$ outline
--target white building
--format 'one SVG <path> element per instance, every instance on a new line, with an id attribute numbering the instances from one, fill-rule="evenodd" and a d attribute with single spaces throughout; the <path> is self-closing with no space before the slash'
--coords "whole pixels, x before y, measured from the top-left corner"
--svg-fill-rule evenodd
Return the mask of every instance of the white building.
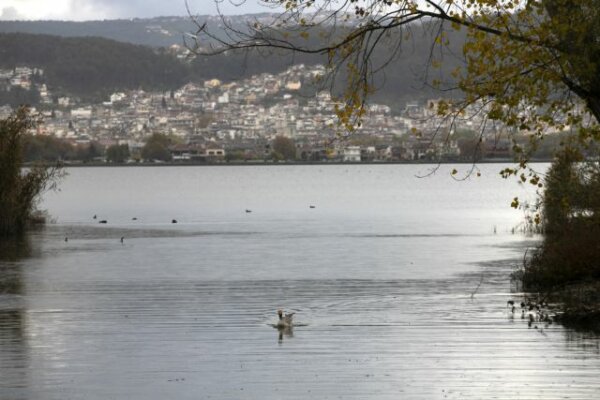
<path id="1" fill-rule="evenodd" d="M 225 104 L 229 103 L 229 94 L 230 93 L 226 92 L 219 96 L 217 101 L 218 101 L 219 104 Z"/>
<path id="2" fill-rule="evenodd" d="M 360 162 L 361 160 L 361 151 L 359 146 L 349 146 L 343 149 L 343 161 L 346 162 Z"/>
<path id="3" fill-rule="evenodd" d="M 92 114 L 92 110 L 91 107 L 82 107 L 80 108 L 76 108 L 71 110 L 71 117 L 74 118 L 81 118 L 83 119 L 90 118 Z"/>

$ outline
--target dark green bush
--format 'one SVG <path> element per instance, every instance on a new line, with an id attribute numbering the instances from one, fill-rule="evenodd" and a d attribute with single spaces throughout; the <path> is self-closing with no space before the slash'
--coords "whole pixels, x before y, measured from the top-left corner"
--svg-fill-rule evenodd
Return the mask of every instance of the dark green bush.
<path id="1" fill-rule="evenodd" d="M 543 198 L 543 215 L 545 236 L 543 242 L 525 266 L 522 277 L 524 287 L 529 290 L 546 290 L 563 287 L 572 283 L 599 280 L 600 275 L 600 168 L 597 161 L 585 161 L 578 150 L 567 146 L 559 154 L 553 163 L 546 177 Z"/>
<path id="2" fill-rule="evenodd" d="M 45 190 L 54 188 L 62 173 L 60 166 L 50 167 L 40 164 L 30 167 L 26 172 L 23 168 L 23 141 L 27 131 L 35 126 L 36 121 L 31 117 L 27 108 L 22 107 L 6 119 L 0 121 L 0 237 L 14 236 L 23 232 L 31 219 L 40 195 Z"/>

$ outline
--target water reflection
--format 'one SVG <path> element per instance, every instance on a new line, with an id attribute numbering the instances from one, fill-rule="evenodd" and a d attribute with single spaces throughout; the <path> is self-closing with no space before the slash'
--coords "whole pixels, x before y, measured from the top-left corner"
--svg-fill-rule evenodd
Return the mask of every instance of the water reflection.
<path id="1" fill-rule="evenodd" d="M 16 261 L 30 256 L 32 252 L 31 241 L 30 237 L 26 235 L 15 238 L 0 238 L 0 261 Z M 1 269 L 4 263 L 0 263 L 0 267 Z"/>
<path id="2" fill-rule="evenodd" d="M 19 295 L 23 294 L 23 281 L 21 260 L 28 258 L 32 255 L 32 247 L 31 240 L 29 236 L 20 237 L 0 240 L 0 295 Z"/>
<path id="3" fill-rule="evenodd" d="M 291 338 L 295 337 L 294 336 L 293 331 L 293 327 L 289 326 L 285 327 L 277 327 L 278 333 L 278 344 L 282 344 L 284 340 L 284 337 Z"/>
<path id="4" fill-rule="evenodd" d="M 590 354 L 600 355 L 600 333 L 594 332 L 584 331 L 580 331 L 573 329 L 567 329 L 565 332 L 565 340 L 567 349 L 583 351 Z"/>
<path id="5" fill-rule="evenodd" d="M 25 313 L 21 310 L 0 310 L 0 365 L 5 366 L 10 366 L 10 368 L 3 368 L 0 378 L 0 388 L 23 388 L 27 387 L 28 378 L 29 356 L 26 331 L 26 318 Z"/>
<path id="6" fill-rule="evenodd" d="M 25 293 L 25 289 L 22 265 L 19 261 L 31 256 L 32 245 L 29 237 L 22 237 L 17 239 L 5 240 L 0 241 L 0 366 L 10 366 L 10 368 L 3 368 L 0 378 L 0 387 L 9 390 L 26 389 L 28 385 L 28 373 L 30 361 L 27 339 L 26 320 L 26 314 L 20 301 Z"/>

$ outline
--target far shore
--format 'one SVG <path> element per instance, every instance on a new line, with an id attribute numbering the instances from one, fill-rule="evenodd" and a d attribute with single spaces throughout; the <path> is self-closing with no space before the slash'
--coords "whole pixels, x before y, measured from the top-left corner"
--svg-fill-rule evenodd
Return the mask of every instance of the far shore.
<path id="1" fill-rule="evenodd" d="M 168 162 L 146 163 L 112 163 L 100 162 L 78 163 L 70 163 L 66 162 L 62 164 L 65 168 L 78 167 L 203 167 L 201 166 L 210 167 L 220 166 L 224 167 L 237 166 L 318 166 L 341 165 L 426 165 L 487 164 L 500 164 L 515 163 L 516 161 L 512 159 L 495 159 L 491 160 L 481 160 L 476 162 L 470 161 L 416 161 L 354 162 L 343 162 L 339 161 L 325 162 L 306 162 L 302 161 L 264 162 L 257 161 L 239 162 L 214 162 L 210 163 L 202 162 Z M 529 162 L 536 163 L 550 162 L 553 160 L 547 159 L 533 159 Z M 24 166 L 30 166 L 35 163 L 28 163 Z"/>

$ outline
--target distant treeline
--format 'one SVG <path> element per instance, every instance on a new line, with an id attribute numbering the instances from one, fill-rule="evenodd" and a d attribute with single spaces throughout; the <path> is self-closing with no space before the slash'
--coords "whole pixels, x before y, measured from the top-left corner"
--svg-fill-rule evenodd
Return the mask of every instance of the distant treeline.
<path id="1" fill-rule="evenodd" d="M 181 44 L 183 34 L 194 31 L 195 25 L 188 16 L 181 17 L 159 17 L 148 19 L 141 18 L 108 20 L 84 21 L 58 21 L 54 20 L 36 21 L 0 21 L 0 33 L 19 33 L 41 34 L 68 37 L 101 37 L 123 42 L 154 47 L 166 47 L 176 44 Z M 208 24 L 212 29 L 217 31 L 222 37 L 224 32 L 219 27 L 219 19 L 210 19 L 206 16 L 198 16 L 199 22 Z M 251 17 L 245 17 L 239 16 L 233 17 L 232 23 L 237 28 L 243 29 L 248 19 L 262 16 L 258 14 Z"/>
<path id="2" fill-rule="evenodd" d="M 73 161 L 90 162 L 99 157 L 103 157 L 105 152 L 104 147 L 97 143 L 93 142 L 83 145 L 76 145 L 71 142 L 51 136 L 37 135 L 36 136 L 28 135 L 23 138 L 23 160 L 27 163 L 41 161 L 52 163 L 58 161 Z"/>

